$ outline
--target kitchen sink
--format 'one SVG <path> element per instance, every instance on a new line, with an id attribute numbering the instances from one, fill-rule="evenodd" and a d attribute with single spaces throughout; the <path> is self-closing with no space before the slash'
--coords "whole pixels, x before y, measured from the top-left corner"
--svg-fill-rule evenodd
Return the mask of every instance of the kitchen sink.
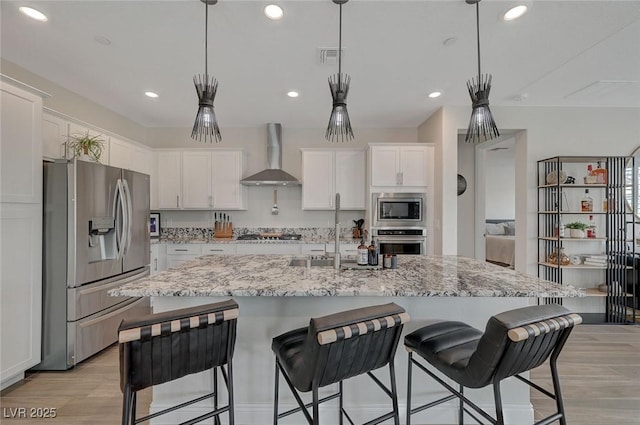
<path id="1" fill-rule="evenodd" d="M 309 259 L 305 258 L 295 258 L 290 260 L 289 266 L 308 267 L 333 267 L 334 263 L 334 258 L 313 258 Z M 345 266 L 348 265 L 352 266 L 356 264 L 356 262 L 342 259 L 341 265 Z"/>

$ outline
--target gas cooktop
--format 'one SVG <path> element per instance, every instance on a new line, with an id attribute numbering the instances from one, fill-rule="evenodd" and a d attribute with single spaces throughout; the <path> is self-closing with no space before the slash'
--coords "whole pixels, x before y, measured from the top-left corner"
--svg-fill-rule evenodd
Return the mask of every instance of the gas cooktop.
<path id="1" fill-rule="evenodd" d="M 238 236 L 236 240 L 301 240 L 301 234 L 282 234 L 266 233 L 264 234 L 246 234 Z"/>

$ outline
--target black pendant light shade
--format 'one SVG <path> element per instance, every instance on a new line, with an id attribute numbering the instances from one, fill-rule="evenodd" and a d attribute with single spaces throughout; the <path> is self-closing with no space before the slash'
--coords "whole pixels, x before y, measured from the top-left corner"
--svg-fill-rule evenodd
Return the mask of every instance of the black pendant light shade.
<path id="1" fill-rule="evenodd" d="M 489 97 L 492 77 L 491 74 L 481 74 L 480 59 L 479 11 L 479 2 L 482 0 L 466 0 L 467 4 L 476 4 L 477 43 L 478 59 L 478 77 L 467 81 L 467 86 L 472 102 L 472 112 L 465 140 L 472 143 L 483 142 L 499 136 L 499 132 L 492 115 L 489 105 Z"/>
<path id="2" fill-rule="evenodd" d="M 201 0 L 205 5 L 205 73 L 196 75 L 193 79 L 198 97 L 199 107 L 191 134 L 191 138 L 202 142 L 220 142 L 222 138 L 219 128 L 214 109 L 214 102 L 218 87 L 218 81 L 213 77 L 208 75 L 207 39 L 208 31 L 208 6 L 216 4 L 218 0 Z"/>
<path id="3" fill-rule="evenodd" d="M 342 49 L 341 45 L 342 35 L 342 5 L 349 0 L 331 0 L 336 4 L 340 5 L 338 62 L 339 68 L 338 73 L 330 76 L 328 80 L 333 102 L 333 106 L 325 136 L 328 141 L 338 141 L 342 142 L 352 140 L 354 136 L 347 109 L 346 99 L 348 94 L 351 77 L 347 74 L 341 73 L 341 57 Z"/>
<path id="4" fill-rule="evenodd" d="M 352 140 L 354 137 L 347 109 L 346 99 L 348 94 L 350 81 L 351 79 L 349 75 L 339 73 L 329 77 L 329 84 L 333 100 L 333 105 L 326 134 L 325 136 L 327 140 L 336 141 Z"/>

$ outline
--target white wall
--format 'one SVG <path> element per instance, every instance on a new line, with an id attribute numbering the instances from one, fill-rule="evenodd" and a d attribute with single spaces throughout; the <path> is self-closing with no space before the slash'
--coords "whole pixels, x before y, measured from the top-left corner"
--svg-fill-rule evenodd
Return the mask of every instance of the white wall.
<path id="1" fill-rule="evenodd" d="M 458 229 L 457 242 L 457 251 L 458 255 L 470 257 L 475 257 L 474 241 L 473 236 L 475 233 L 475 223 L 472 216 L 465 212 L 474 211 L 475 205 L 475 145 L 464 142 L 464 135 L 458 136 L 458 168 L 457 173 L 465 177 L 467 181 L 467 190 L 461 195 L 457 197 L 457 225 Z"/>
<path id="2" fill-rule="evenodd" d="M 493 149 L 501 147 L 506 149 L 494 151 L 491 148 L 487 153 L 486 162 L 485 185 L 485 218 L 490 219 L 514 219 L 515 215 L 515 152 L 513 148 L 514 139 L 510 139 L 506 141 L 498 144 Z"/>

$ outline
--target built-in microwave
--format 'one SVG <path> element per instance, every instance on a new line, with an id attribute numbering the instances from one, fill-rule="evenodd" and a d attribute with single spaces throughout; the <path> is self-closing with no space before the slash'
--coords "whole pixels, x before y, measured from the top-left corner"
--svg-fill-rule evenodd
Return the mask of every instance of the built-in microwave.
<path id="1" fill-rule="evenodd" d="M 379 192 L 372 194 L 372 227 L 418 227 L 423 228 L 427 226 L 426 211 L 426 195 L 423 193 L 411 193 Z"/>

